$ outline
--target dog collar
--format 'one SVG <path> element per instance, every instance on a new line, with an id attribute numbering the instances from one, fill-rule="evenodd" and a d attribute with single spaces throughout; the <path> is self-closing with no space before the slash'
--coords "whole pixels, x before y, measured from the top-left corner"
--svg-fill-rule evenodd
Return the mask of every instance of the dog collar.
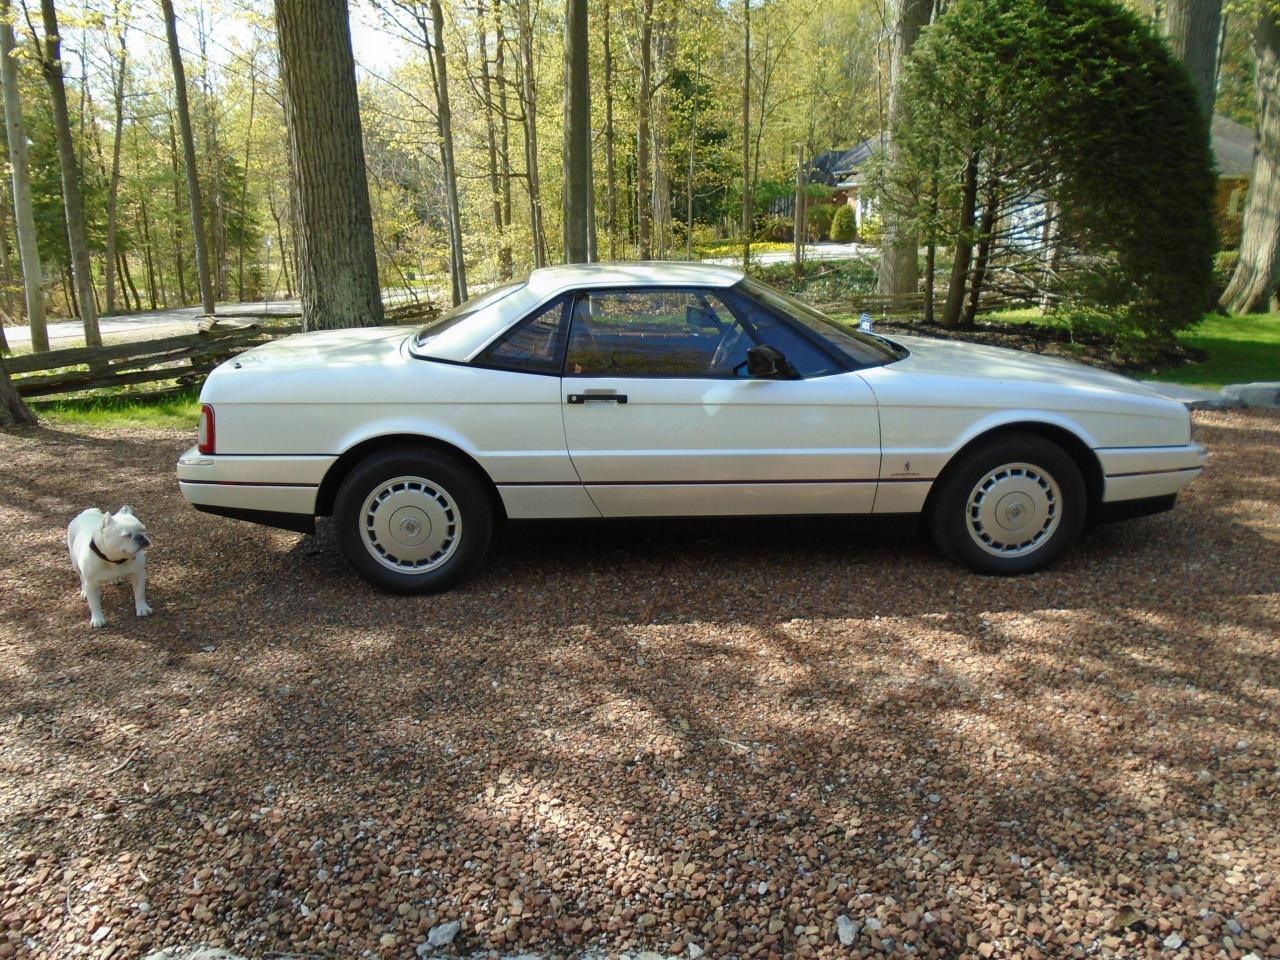
<path id="1" fill-rule="evenodd" d="M 91 551 L 106 562 L 117 564 L 124 564 L 129 558 L 123 558 L 116 560 L 107 557 L 91 537 L 90 543 Z"/>

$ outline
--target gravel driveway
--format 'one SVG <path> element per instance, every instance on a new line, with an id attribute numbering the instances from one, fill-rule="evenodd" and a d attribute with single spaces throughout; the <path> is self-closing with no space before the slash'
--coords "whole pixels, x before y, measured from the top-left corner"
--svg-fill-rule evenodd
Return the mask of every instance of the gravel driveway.
<path id="1" fill-rule="evenodd" d="M 1214 461 L 1173 513 L 1097 530 L 1056 571 L 1020 579 L 990 580 L 959 572 L 926 545 L 827 523 L 521 527 L 503 532 L 478 580 L 445 597 L 400 599 L 374 594 L 347 571 L 327 532 L 303 538 L 200 515 L 182 504 L 171 467 L 190 437 L 169 431 L 0 433 L 0 956 L 135 958 L 164 945 L 213 942 L 249 956 L 415 957 L 432 928 L 457 918 L 461 931 L 439 954 L 604 951 L 720 956 L 1280 957 L 1280 414 L 1198 413 L 1196 432 Z M 108 629 L 92 632 L 62 545 L 64 523 L 84 505 L 134 505 L 157 542 L 150 555 L 152 619 L 134 620 L 123 585 L 107 591 Z"/>

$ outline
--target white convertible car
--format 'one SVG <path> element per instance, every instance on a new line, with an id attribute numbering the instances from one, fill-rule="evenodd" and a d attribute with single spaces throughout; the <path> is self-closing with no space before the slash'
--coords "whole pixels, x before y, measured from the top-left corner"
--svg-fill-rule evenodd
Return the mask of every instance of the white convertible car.
<path id="1" fill-rule="evenodd" d="M 954 342 L 858 332 L 730 268 L 671 263 L 555 266 L 494 288 L 417 330 L 395 327 L 304 334 L 257 347 L 216 368 L 203 387 L 199 442 L 177 462 L 181 493 L 199 510 L 296 530 L 311 530 L 316 516 L 332 515 L 340 547 L 355 570 L 376 586 L 401 593 L 443 590 L 476 570 L 499 519 L 870 514 L 919 518 L 948 555 L 982 573 L 1013 574 L 1040 569 L 1063 555 L 1086 523 L 1163 511 L 1203 469 L 1207 453 L 1191 440 L 1188 410 L 1130 379 L 1056 359 Z"/>

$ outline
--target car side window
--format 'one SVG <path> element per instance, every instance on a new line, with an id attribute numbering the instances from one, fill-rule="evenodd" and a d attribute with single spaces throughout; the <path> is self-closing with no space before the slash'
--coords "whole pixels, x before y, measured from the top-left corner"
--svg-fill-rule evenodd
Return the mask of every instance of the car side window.
<path id="1" fill-rule="evenodd" d="M 573 306 L 565 374 L 571 376 L 731 377 L 739 356 L 743 359 L 752 339 L 727 306 L 718 290 L 660 288 L 656 289 L 612 289 L 580 292 Z"/>
<path id="2" fill-rule="evenodd" d="M 571 301 L 571 297 L 561 296 L 544 305 L 517 323 L 483 351 L 475 361 L 481 365 L 519 372 L 560 373 L 567 330 L 567 309 Z"/>
<path id="3" fill-rule="evenodd" d="M 765 306 L 734 291 L 726 291 L 726 301 L 741 324 L 751 332 L 755 342 L 778 349 L 801 378 L 824 376 L 840 372 L 844 369 L 833 357 Z M 744 346 L 740 357 L 735 359 L 735 369 L 738 376 L 745 376 L 746 346 Z"/>

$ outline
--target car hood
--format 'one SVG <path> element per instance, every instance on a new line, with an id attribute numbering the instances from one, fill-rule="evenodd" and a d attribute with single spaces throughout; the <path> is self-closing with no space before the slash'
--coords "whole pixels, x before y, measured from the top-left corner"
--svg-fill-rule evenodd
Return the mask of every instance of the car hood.
<path id="1" fill-rule="evenodd" d="M 1091 388 L 1146 397 L 1162 397 L 1155 389 L 1124 376 L 1059 358 L 965 342 L 912 336 L 893 337 L 911 351 L 911 356 L 892 365 L 898 370 L 941 375 L 970 377 L 1001 381 L 1029 381 L 1051 385 Z"/>
<path id="2" fill-rule="evenodd" d="M 383 326 L 318 332 L 294 335 L 258 346 L 238 355 L 231 363 L 238 363 L 245 368 L 266 365 L 308 366 L 363 365 L 374 364 L 400 358 L 402 345 L 412 331 L 403 326 Z"/>

